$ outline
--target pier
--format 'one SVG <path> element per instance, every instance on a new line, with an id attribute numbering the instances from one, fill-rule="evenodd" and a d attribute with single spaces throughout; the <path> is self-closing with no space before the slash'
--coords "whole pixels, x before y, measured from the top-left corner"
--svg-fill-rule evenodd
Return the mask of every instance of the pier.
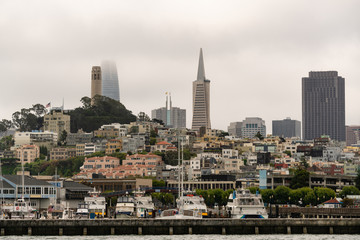
<path id="1" fill-rule="evenodd" d="M 124 235 L 128 234 L 145 235 L 166 235 L 189 234 L 221 234 L 225 235 L 236 234 L 360 234 L 360 218 L 352 219 L 348 218 L 346 219 L 249 219 L 245 220 L 239 219 L 185 219 L 181 220 L 145 219 L 107 219 L 85 220 L 0 220 L 0 233 L 2 236 L 7 235 L 81 235 Z"/>

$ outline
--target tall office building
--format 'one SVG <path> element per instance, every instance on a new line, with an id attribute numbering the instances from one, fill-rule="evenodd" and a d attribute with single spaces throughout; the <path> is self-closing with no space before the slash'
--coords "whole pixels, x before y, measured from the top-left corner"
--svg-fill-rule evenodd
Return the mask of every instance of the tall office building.
<path id="1" fill-rule="evenodd" d="M 228 127 L 228 132 L 230 136 L 241 137 L 241 132 L 242 122 L 231 122 L 229 126 Z"/>
<path id="2" fill-rule="evenodd" d="M 232 136 L 243 138 L 254 138 L 257 133 L 259 132 L 262 136 L 266 137 L 266 128 L 265 121 L 260 118 L 256 117 L 250 117 L 241 122 L 232 122 L 228 128 L 229 134 Z"/>
<path id="3" fill-rule="evenodd" d="M 322 71 L 320 72 L 310 72 L 308 77 L 302 78 L 302 114 L 303 136 L 304 140 L 311 140 L 319 137 L 322 135 L 329 135 L 332 139 L 340 141 L 346 141 L 345 126 L 345 79 L 338 75 L 337 71 Z"/>
<path id="4" fill-rule="evenodd" d="M 92 67 L 91 78 L 91 99 L 95 98 L 93 97 L 96 95 L 102 95 L 102 82 L 101 71 L 101 67 L 99 66 L 94 66 Z M 93 104 L 93 99 L 92 101 Z"/>
<path id="5" fill-rule="evenodd" d="M 101 63 L 102 83 L 102 95 L 111 98 L 115 100 L 120 101 L 119 85 L 118 78 L 117 70 L 115 62 L 111 61 L 104 61 Z"/>
<path id="6" fill-rule="evenodd" d="M 152 110 L 152 119 L 156 119 L 161 120 L 163 121 L 166 127 L 179 128 L 186 128 L 186 110 L 175 107 L 172 106 L 171 96 L 170 94 L 166 96 L 166 107 L 164 107 L 157 109 Z M 170 102 L 167 101 L 170 100 Z"/>
<path id="7" fill-rule="evenodd" d="M 207 80 L 205 76 L 204 62 L 203 57 L 202 49 L 200 49 L 200 53 L 197 78 L 193 83 L 193 110 L 192 129 L 197 131 L 203 126 L 209 129 L 211 128 L 210 117 L 210 80 Z"/>
<path id="8" fill-rule="evenodd" d="M 274 136 L 278 136 L 286 138 L 297 137 L 301 138 L 301 125 L 300 121 L 296 120 L 292 120 L 289 118 L 287 118 L 283 120 L 273 120 L 272 123 L 272 135 Z"/>

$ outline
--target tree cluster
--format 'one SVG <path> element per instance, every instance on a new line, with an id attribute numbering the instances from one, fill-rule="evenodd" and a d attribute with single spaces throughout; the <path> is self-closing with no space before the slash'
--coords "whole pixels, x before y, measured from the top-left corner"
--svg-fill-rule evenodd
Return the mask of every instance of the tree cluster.
<path id="1" fill-rule="evenodd" d="M 33 107 L 27 108 L 23 108 L 19 111 L 17 111 L 12 114 L 12 118 L 11 120 L 3 119 L 0 121 L 0 132 L 3 132 L 13 127 L 19 130 L 20 131 L 26 131 L 39 130 L 43 125 L 43 117 L 47 112 L 46 107 L 41 104 L 35 104 L 31 106 Z"/>
<path id="2" fill-rule="evenodd" d="M 113 99 L 103 96 L 96 95 L 93 99 L 94 104 L 91 104 L 91 98 L 87 97 L 83 97 L 81 100 L 83 106 L 70 111 L 71 121 L 71 132 L 77 132 L 78 129 L 82 129 L 87 132 L 90 132 L 96 130 L 100 127 L 105 124 L 116 123 L 126 124 L 131 122 L 136 121 L 136 116 L 132 114 L 132 112 L 126 109 L 124 105 L 117 101 Z"/>
<path id="3" fill-rule="evenodd" d="M 311 205 L 314 206 L 329 200 L 336 197 L 335 191 L 329 188 L 316 187 L 312 189 L 308 187 L 304 187 L 296 189 L 292 189 L 284 186 L 278 186 L 275 190 L 269 189 L 263 189 L 259 190 L 258 188 L 250 188 L 250 192 L 254 193 L 258 190 L 262 196 L 262 198 L 265 203 L 282 204 L 293 204 L 301 206 Z"/>
<path id="4" fill-rule="evenodd" d="M 227 204 L 230 193 L 232 193 L 233 190 L 229 190 L 225 191 L 221 189 L 213 189 L 205 190 L 197 189 L 196 192 L 196 194 L 203 197 L 205 202 L 207 206 L 212 207 L 214 207 L 216 203 L 219 206 L 224 206 Z"/>

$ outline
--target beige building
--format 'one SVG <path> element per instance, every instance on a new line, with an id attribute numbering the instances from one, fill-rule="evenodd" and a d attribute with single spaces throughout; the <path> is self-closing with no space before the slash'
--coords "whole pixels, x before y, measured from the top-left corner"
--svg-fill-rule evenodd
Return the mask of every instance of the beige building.
<path id="1" fill-rule="evenodd" d="M 53 148 L 50 152 L 50 160 L 65 160 L 69 158 L 77 156 L 76 155 L 76 149 L 74 148 Z"/>
<path id="2" fill-rule="evenodd" d="M 76 144 L 76 156 L 84 156 L 85 154 L 85 144 Z"/>
<path id="3" fill-rule="evenodd" d="M 84 165 L 81 167 L 80 168 L 81 170 L 92 169 L 108 169 L 120 166 L 120 161 L 119 159 L 114 157 L 105 156 L 103 157 L 99 157 L 85 158 Z"/>
<path id="4" fill-rule="evenodd" d="M 111 124 L 109 125 L 104 125 L 99 128 L 99 129 L 94 131 L 94 136 L 97 137 L 102 137 L 108 139 L 112 139 L 117 138 L 120 136 L 120 132 L 119 127 L 115 124 Z"/>
<path id="5" fill-rule="evenodd" d="M 198 70 L 197 80 L 193 82 L 193 113 L 192 126 L 192 130 L 199 131 L 201 127 L 205 127 L 207 129 L 211 128 L 210 117 L 210 80 L 206 80 L 205 73 L 204 65 L 202 49 L 200 49 L 200 54 Z"/>
<path id="6" fill-rule="evenodd" d="M 25 165 L 25 163 L 30 163 L 35 161 L 35 159 L 40 157 L 40 149 L 38 146 L 34 145 L 24 145 L 22 146 L 16 150 L 16 154 L 17 158 L 21 161 L 22 159 Z"/>
<path id="7" fill-rule="evenodd" d="M 105 155 L 109 155 L 113 153 L 118 152 L 122 150 L 122 140 L 112 139 L 110 140 L 106 143 Z"/>
<path id="8" fill-rule="evenodd" d="M 57 110 L 51 110 L 51 112 L 50 113 L 45 115 L 44 118 L 44 130 L 47 131 L 57 133 L 58 137 L 58 139 L 60 139 L 64 130 L 68 133 L 70 133 L 70 115 L 63 114 L 63 110 L 59 109 L 55 109 Z"/>
<path id="9" fill-rule="evenodd" d="M 99 66 L 94 66 L 92 67 L 91 78 L 91 94 L 92 104 L 94 103 L 93 100 L 93 98 L 97 95 L 102 95 L 102 80 L 101 67 Z"/>

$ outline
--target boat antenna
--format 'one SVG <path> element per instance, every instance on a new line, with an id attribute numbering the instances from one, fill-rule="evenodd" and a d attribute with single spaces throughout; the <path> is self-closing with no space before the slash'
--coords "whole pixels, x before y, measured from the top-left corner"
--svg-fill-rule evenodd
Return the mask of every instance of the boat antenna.
<path id="1" fill-rule="evenodd" d="M 184 145 L 182 140 L 181 143 L 181 150 L 182 148 L 181 155 L 181 163 L 182 161 L 181 168 L 181 173 L 182 171 L 181 178 L 181 185 L 182 197 L 184 193 L 183 194 L 184 188 L 184 167 L 183 163 L 184 159 Z"/>
<path id="2" fill-rule="evenodd" d="M 24 201 L 24 188 L 25 190 L 24 185 L 24 161 L 23 163 L 24 159 L 24 150 L 22 150 L 21 153 L 21 158 L 22 174 L 22 198 Z"/>
<path id="3" fill-rule="evenodd" d="M 178 147 L 177 145 L 178 149 L 177 148 L 178 152 L 178 189 L 179 201 L 181 197 L 181 171 L 180 166 L 181 168 L 180 157 L 180 145 L 179 130 L 177 133 Z"/>
<path id="4" fill-rule="evenodd" d="M 2 171 L 1 156 L 0 159 L 0 174 L 1 190 L 2 195 L 1 210 L 1 215 L 0 220 L 3 216 L 3 213 L 4 199 L 3 182 L 4 180 L 2 176 Z"/>

